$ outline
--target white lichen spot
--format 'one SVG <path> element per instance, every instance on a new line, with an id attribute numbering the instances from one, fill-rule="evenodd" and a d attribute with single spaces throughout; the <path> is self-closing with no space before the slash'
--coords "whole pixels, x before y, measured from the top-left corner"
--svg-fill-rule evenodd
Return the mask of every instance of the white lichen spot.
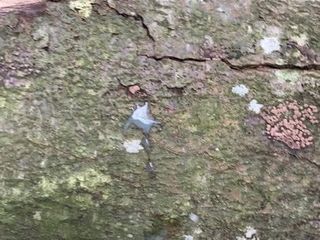
<path id="1" fill-rule="evenodd" d="M 41 211 L 36 211 L 34 215 L 33 214 L 33 219 L 40 221 L 41 219 Z"/>
<path id="2" fill-rule="evenodd" d="M 87 92 L 89 95 L 93 96 L 97 95 L 97 92 L 92 89 L 88 89 Z"/>
<path id="3" fill-rule="evenodd" d="M 193 240 L 193 236 L 189 235 L 184 235 L 183 238 L 184 236 L 184 240 Z"/>
<path id="4" fill-rule="evenodd" d="M 245 237 L 241 237 L 237 236 L 236 239 L 237 240 L 246 240 L 246 238 Z"/>
<path id="5" fill-rule="evenodd" d="M 128 153 L 139 153 L 140 150 L 143 150 L 143 147 L 141 145 L 141 140 L 135 139 L 131 140 L 126 140 L 123 144 L 124 147 Z"/>
<path id="6" fill-rule="evenodd" d="M 197 223 L 199 220 L 199 216 L 193 213 L 190 213 L 189 215 L 189 219 L 194 222 Z"/>
<path id="7" fill-rule="evenodd" d="M 74 1 L 70 1 L 69 6 L 71 10 L 78 12 L 81 17 L 88 18 L 91 14 L 92 8 L 92 4 L 93 4 L 95 0 L 72 0 Z"/>
<path id="8" fill-rule="evenodd" d="M 129 238 L 133 238 L 133 235 L 132 234 L 128 234 L 127 237 Z"/>
<path id="9" fill-rule="evenodd" d="M 238 237 L 240 236 L 236 237 L 236 240 L 259 240 L 259 238 L 258 238 L 256 229 L 252 228 L 254 227 L 249 226 L 247 227 L 246 228 L 244 232 L 244 236 Z"/>
<path id="10" fill-rule="evenodd" d="M 250 88 L 247 88 L 244 84 L 240 84 L 235 86 L 232 88 L 232 93 L 236 94 L 242 97 L 244 97 L 247 93 L 248 95 L 249 89 Z"/>
<path id="11" fill-rule="evenodd" d="M 256 101 L 258 100 L 252 99 L 254 100 L 251 100 L 248 106 L 248 108 L 249 110 L 254 112 L 258 114 L 260 113 L 261 109 L 263 106 L 263 104 L 260 104 Z"/>
<path id="12" fill-rule="evenodd" d="M 301 34 L 297 36 L 293 36 L 290 38 L 298 44 L 298 45 L 302 46 L 306 45 L 308 41 L 308 37 L 306 33 L 302 33 L 304 34 Z"/>
<path id="13" fill-rule="evenodd" d="M 260 41 L 260 45 L 263 50 L 265 54 L 269 54 L 275 51 L 279 51 L 280 49 L 280 43 L 278 38 L 276 37 L 266 37 L 261 40 Z"/>
<path id="14" fill-rule="evenodd" d="M 256 228 L 255 230 L 253 227 L 249 226 L 247 227 L 246 228 L 245 237 L 251 239 L 257 234 Z"/>
<path id="15" fill-rule="evenodd" d="M 193 232 L 193 233 L 198 235 L 202 233 L 203 232 L 201 228 L 196 228 Z"/>

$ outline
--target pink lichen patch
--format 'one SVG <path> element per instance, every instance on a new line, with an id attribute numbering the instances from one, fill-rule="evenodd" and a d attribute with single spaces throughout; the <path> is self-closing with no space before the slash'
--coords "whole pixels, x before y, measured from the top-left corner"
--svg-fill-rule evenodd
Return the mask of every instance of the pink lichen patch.
<path id="1" fill-rule="evenodd" d="M 312 124 L 318 124 L 319 122 L 315 114 L 319 111 L 316 106 L 305 104 L 303 106 L 298 104 L 297 101 L 285 101 L 287 102 L 281 103 L 277 106 L 269 107 L 265 108 L 260 115 L 266 123 L 266 133 L 269 139 L 273 139 L 282 142 L 292 149 L 297 149 L 297 150 L 305 148 L 313 144 L 313 140 L 312 132 L 308 128 L 306 124 L 308 122 Z"/>

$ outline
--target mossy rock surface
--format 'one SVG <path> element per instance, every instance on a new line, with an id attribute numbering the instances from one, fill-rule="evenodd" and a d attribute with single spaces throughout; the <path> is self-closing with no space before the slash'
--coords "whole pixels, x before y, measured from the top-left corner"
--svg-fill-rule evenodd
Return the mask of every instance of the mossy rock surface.
<path id="1" fill-rule="evenodd" d="M 102 239 L 177 240 L 192 236 L 194 240 L 233 239 L 244 237 L 246 227 L 254 227 L 260 240 L 282 239 L 313 240 L 320 238 L 319 186 L 320 146 L 319 126 L 311 126 L 315 141 L 312 147 L 295 153 L 279 142 L 270 141 L 264 134 L 264 123 L 258 114 L 248 110 L 248 104 L 253 99 L 266 106 L 289 100 L 312 104 L 320 108 L 320 29 L 318 25 L 320 19 L 319 2 L 291 0 L 199 1 L 140 0 L 136 1 L 73 0 L 69 1 L 48 2 L 46 12 L 35 16 L 9 14 L 0 18 L 0 240 L 77 239 L 98 240 Z M 135 105 L 149 102 L 152 114 L 162 124 L 153 128 L 150 134 L 151 150 L 150 157 L 155 167 L 155 175 L 144 170 L 149 156 L 143 151 L 128 154 L 122 144 L 127 140 L 143 138 L 142 132 L 134 128 L 124 133 L 123 128 Z M 281 48 L 269 54 L 260 46 L 260 40 L 271 37 L 278 40 Z M 231 88 L 242 83 L 250 90 L 244 98 L 234 94 Z M 140 91 L 135 94 L 128 92 L 128 86 L 139 85 Z M 196 214 L 200 220 L 192 221 L 189 214 Z M 293 40 L 297 45 L 289 45 Z"/>

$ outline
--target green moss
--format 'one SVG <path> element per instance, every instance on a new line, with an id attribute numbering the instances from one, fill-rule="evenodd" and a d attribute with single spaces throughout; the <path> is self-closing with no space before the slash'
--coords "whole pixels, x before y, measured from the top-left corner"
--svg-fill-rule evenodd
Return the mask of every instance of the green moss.
<path id="1" fill-rule="evenodd" d="M 58 188 L 58 183 L 57 179 L 48 179 L 44 177 L 43 176 L 39 182 L 39 191 L 40 195 L 44 196 L 45 197 L 49 197 L 55 193 L 55 192 Z"/>
<path id="2" fill-rule="evenodd" d="M 70 189 L 74 189 L 78 187 L 88 190 L 92 190 L 98 187 L 106 185 L 111 183 L 111 177 L 107 175 L 100 173 L 93 169 L 88 169 L 83 172 L 78 172 L 74 174 L 73 174 L 66 179 L 67 188 Z"/>
<path id="3" fill-rule="evenodd" d="M 300 79 L 300 76 L 298 72 L 294 71 L 289 71 L 291 70 L 285 71 L 286 70 L 282 71 L 280 70 L 275 72 L 276 77 L 280 80 L 286 81 L 290 83 L 293 83 Z"/>
<path id="4" fill-rule="evenodd" d="M 6 106 L 6 98 L 2 97 L 0 97 L 0 108 L 2 108 Z"/>

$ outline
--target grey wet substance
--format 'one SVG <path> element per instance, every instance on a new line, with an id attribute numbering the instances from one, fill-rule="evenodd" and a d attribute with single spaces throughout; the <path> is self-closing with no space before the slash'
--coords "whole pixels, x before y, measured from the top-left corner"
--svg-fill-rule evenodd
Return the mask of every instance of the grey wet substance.
<path id="1" fill-rule="evenodd" d="M 153 120 L 155 119 L 151 116 L 147 102 L 144 102 L 146 103 L 142 106 L 137 105 L 137 107 L 133 112 L 126 123 L 124 127 L 125 132 L 132 124 L 143 132 L 144 136 L 141 141 L 141 145 L 142 145 L 147 155 L 148 162 L 145 167 L 146 171 L 150 173 L 154 173 L 155 169 L 154 165 L 151 161 L 151 146 L 149 136 L 150 131 L 153 126 L 157 124 L 160 124 L 160 122 Z"/>
<path id="2" fill-rule="evenodd" d="M 141 141 L 141 144 L 146 152 L 148 156 L 149 161 L 150 160 L 151 146 L 149 138 L 149 136 L 145 134 Z"/>
<path id="3" fill-rule="evenodd" d="M 142 133 L 148 134 L 153 126 L 157 124 L 160 124 L 160 122 L 154 120 L 149 111 L 148 103 L 147 102 L 142 106 L 137 106 L 137 107 L 129 118 L 127 122 L 124 127 L 124 130 L 126 130 L 132 125 L 136 126 L 138 128 L 144 132 Z"/>

